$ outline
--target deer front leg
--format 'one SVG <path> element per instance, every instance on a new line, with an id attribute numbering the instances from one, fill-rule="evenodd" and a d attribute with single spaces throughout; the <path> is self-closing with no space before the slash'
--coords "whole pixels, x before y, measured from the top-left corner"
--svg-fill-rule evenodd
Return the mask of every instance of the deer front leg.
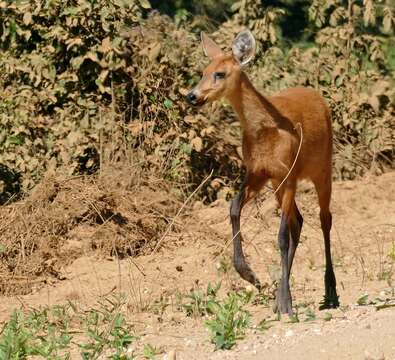
<path id="1" fill-rule="evenodd" d="M 251 175 L 248 175 L 243 183 L 239 194 L 232 200 L 230 210 L 230 215 L 232 226 L 232 231 L 234 251 L 234 265 L 236 270 L 242 278 L 252 284 L 260 291 L 262 288 L 261 283 L 246 261 L 242 246 L 242 237 L 240 229 L 240 217 L 243 206 L 255 196 L 263 185 L 265 181 L 265 178 L 255 177 Z"/>

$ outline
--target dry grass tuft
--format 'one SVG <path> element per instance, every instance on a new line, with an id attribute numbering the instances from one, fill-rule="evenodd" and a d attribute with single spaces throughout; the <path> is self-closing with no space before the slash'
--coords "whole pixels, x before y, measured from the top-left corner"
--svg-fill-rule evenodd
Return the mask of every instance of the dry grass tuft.
<path id="1" fill-rule="evenodd" d="M 172 192 L 171 187 L 165 180 L 156 178 L 153 174 L 142 174 L 141 169 L 127 168 L 112 166 L 97 176 L 86 176 L 72 177 L 56 174 L 47 174 L 39 185 L 22 201 L 0 208 L 0 293 L 4 294 L 29 292 L 38 283 L 45 282 L 52 278 L 62 279 L 62 268 L 83 254 L 96 253 L 102 256 L 136 256 L 151 252 L 166 229 L 170 220 L 180 207 L 180 202 Z"/>

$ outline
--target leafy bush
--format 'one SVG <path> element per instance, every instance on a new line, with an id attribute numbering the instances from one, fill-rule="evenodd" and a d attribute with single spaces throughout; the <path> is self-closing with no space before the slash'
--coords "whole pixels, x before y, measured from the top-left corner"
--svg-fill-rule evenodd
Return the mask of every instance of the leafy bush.
<path id="1" fill-rule="evenodd" d="M 1 104 L 0 163 L 22 175 L 22 185 L 25 190 L 31 188 L 40 178 L 45 170 L 65 166 L 70 174 L 95 173 L 105 160 L 118 161 L 142 156 L 147 168 L 157 168 L 165 177 L 187 185 L 199 183 L 207 174 L 207 166 L 213 167 L 226 174 L 240 166 L 239 161 L 230 159 L 223 137 L 205 116 L 185 118 L 187 107 L 180 95 L 198 74 L 195 42 L 187 31 L 178 29 L 170 19 L 154 13 L 146 21 L 140 16 L 144 10 L 141 5 L 148 6 L 146 1 L 115 2 L 82 0 L 77 3 L 56 1 L 38 5 L 35 1 L 24 2 L 21 6 L 5 2 L 0 3 L 4 24 L 0 32 L 0 86 L 5 100 Z M 201 150 L 214 147 L 204 155 Z"/>
<path id="2" fill-rule="evenodd" d="M 95 171 L 98 165 L 97 146 L 100 136 L 104 136 L 114 125 L 115 112 L 110 118 L 108 105 L 111 101 L 111 92 L 117 95 L 128 91 L 132 84 L 131 79 L 133 72 L 131 53 L 133 47 L 122 32 L 125 25 L 135 26 L 141 14 L 141 7 L 138 2 L 108 1 L 59 1 L 43 2 L 29 1 L 18 4 L 2 1 L 0 6 L 3 25 L 0 31 L 0 85 L 4 100 L 1 104 L 0 162 L 23 174 L 24 189 L 31 187 L 40 177 L 45 169 L 64 164 L 68 165 L 70 173 L 81 172 L 90 173 Z"/>
<path id="3" fill-rule="evenodd" d="M 231 194 L 241 168 L 239 128 L 233 125 L 236 116 L 228 108 L 222 109 L 217 105 L 197 111 L 187 107 L 182 98 L 198 79 L 205 61 L 194 31 L 200 30 L 191 12 L 185 17 L 175 9 L 175 20 L 151 10 L 148 0 L 100 0 L 58 1 L 45 2 L 29 0 L 24 2 L 0 1 L 0 87 L 2 95 L 0 106 L 0 165 L 16 176 L 4 178 L 0 184 L 0 201 L 4 202 L 21 187 L 26 191 L 35 185 L 46 170 L 62 166 L 70 174 L 93 174 L 107 162 L 140 162 L 188 191 L 194 190 L 213 169 L 213 180 L 202 187 L 199 195 L 207 201 Z M 316 0 L 300 9 L 292 2 L 276 2 L 274 6 L 263 6 L 260 0 L 222 1 L 232 16 L 220 26 L 214 37 L 221 45 L 228 48 L 235 33 L 244 27 L 252 28 L 260 48 L 255 64 L 248 72 L 257 86 L 268 94 L 290 86 L 301 85 L 312 86 L 322 91 L 332 107 L 336 142 L 335 175 L 339 178 L 352 178 L 371 169 L 379 173 L 387 166 L 393 166 L 394 146 L 394 103 L 393 80 L 394 70 L 394 9 L 389 2 L 377 4 L 370 0 L 353 2 Z M 215 3 L 208 0 L 201 6 L 215 16 L 219 16 Z M 302 35 L 298 36 L 285 29 L 288 23 L 296 24 Z M 182 2 L 179 9 L 200 14 L 198 7 L 189 7 Z"/>

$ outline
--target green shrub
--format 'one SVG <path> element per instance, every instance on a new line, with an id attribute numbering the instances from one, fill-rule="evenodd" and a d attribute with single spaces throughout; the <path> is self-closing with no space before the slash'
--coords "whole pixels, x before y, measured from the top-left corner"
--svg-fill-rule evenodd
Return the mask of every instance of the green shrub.
<path id="1" fill-rule="evenodd" d="M 245 298 L 235 293 L 232 293 L 227 296 L 222 305 L 216 302 L 210 302 L 208 306 L 211 314 L 213 314 L 213 318 L 205 322 L 211 333 L 212 337 L 211 340 L 215 345 L 216 349 L 231 349 L 236 343 L 236 341 L 243 338 L 246 330 L 249 326 L 251 317 L 249 312 L 243 309 L 243 305 L 245 305 Z"/>

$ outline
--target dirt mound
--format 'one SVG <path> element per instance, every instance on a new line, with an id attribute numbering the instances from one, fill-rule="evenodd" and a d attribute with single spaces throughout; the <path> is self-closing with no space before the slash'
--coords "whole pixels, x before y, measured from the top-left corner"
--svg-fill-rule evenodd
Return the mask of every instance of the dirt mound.
<path id="1" fill-rule="evenodd" d="M 151 174 L 143 175 L 135 169 L 118 169 L 113 167 L 97 176 L 70 177 L 57 174 L 48 174 L 32 193 L 23 200 L 0 209 L 0 273 L 0 294 L 19 294 L 29 292 L 32 288 L 53 278 L 62 279 L 62 268 L 80 256 L 95 252 L 103 256 L 135 256 L 148 253 L 154 248 L 168 225 L 168 221 L 179 207 L 177 197 L 171 194 L 170 186 L 163 180 L 159 180 Z"/>

